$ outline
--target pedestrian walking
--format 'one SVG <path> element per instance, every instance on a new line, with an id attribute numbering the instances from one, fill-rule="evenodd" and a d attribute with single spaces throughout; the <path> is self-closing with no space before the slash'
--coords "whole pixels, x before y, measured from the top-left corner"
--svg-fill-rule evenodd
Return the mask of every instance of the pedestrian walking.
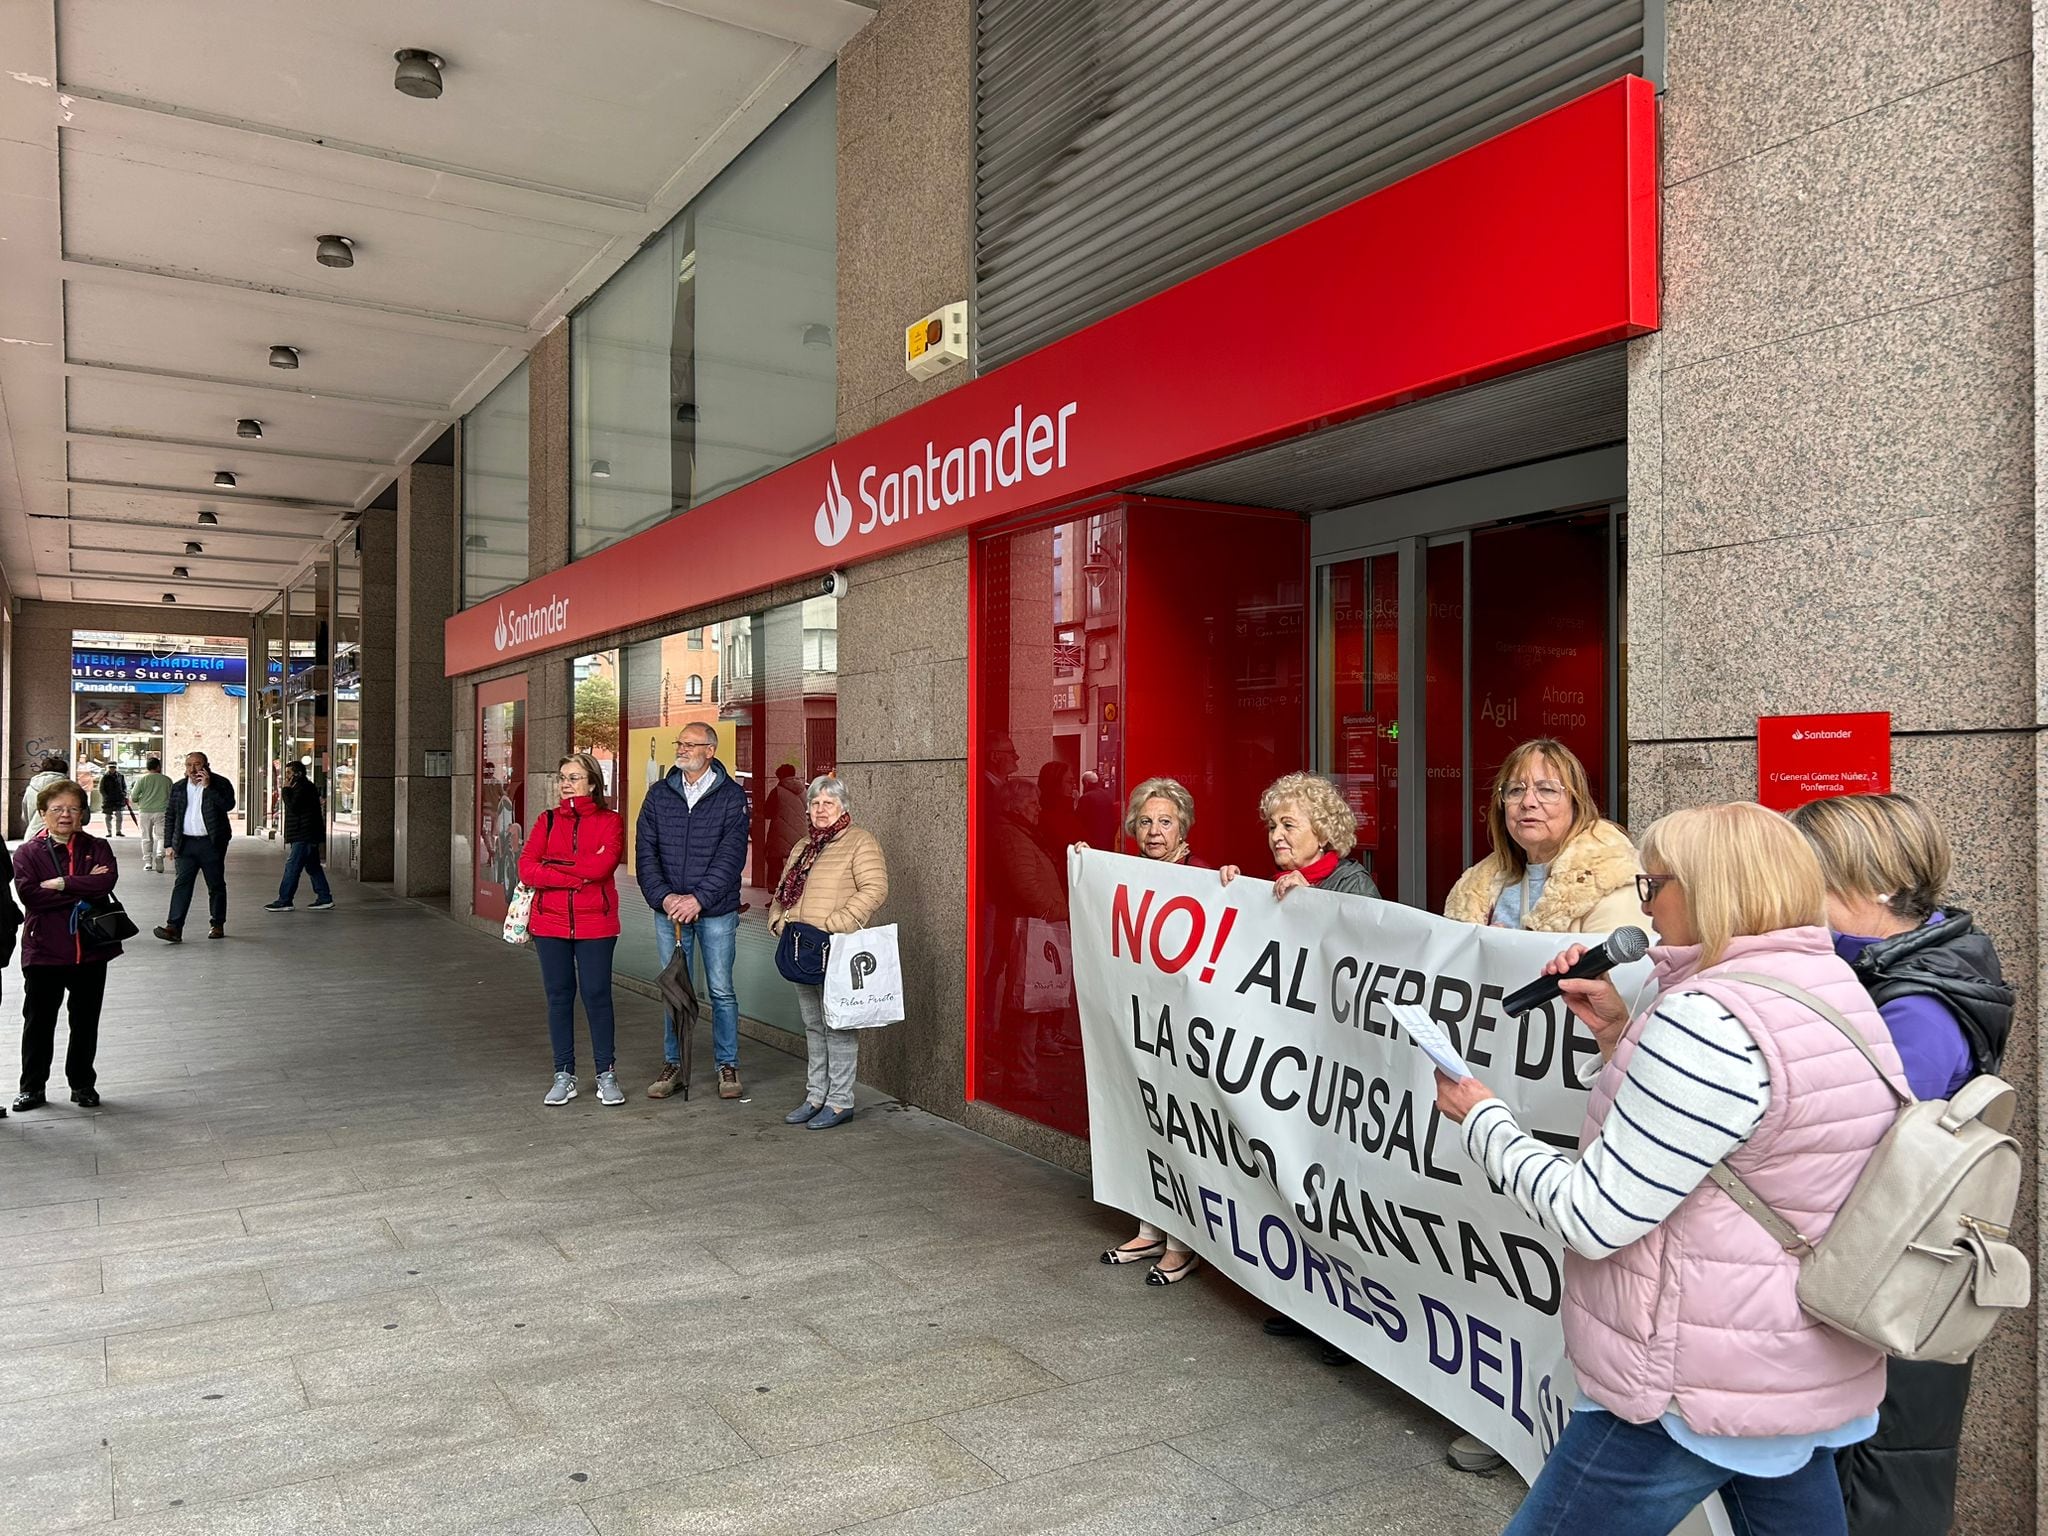
<path id="1" fill-rule="evenodd" d="M 117 765 L 110 764 L 100 781 L 98 788 L 109 836 L 123 836 L 123 820 L 129 804 L 129 794 L 125 779 Z"/>
<path id="2" fill-rule="evenodd" d="M 195 880 L 204 877 L 208 894 L 210 939 L 224 939 L 227 908 L 225 857 L 232 834 L 227 815 L 236 805 L 232 782 L 211 770 L 206 754 L 194 751 L 185 758 L 186 775 L 173 786 L 167 803 L 166 828 L 170 851 L 177 864 L 167 923 L 153 930 L 157 938 L 172 943 L 181 942 L 184 923 L 190 906 Z"/>
<path id="3" fill-rule="evenodd" d="M 622 1105 L 626 1097 L 616 1082 L 612 961 L 621 926 L 615 875 L 626 851 L 624 819 L 606 804 L 601 766 L 590 753 L 574 753 L 559 760 L 557 774 L 559 804 L 538 818 L 519 858 L 519 880 L 535 892 L 527 930 L 541 963 L 555 1076 L 543 1104 L 560 1107 L 578 1096 L 574 1022 L 575 997 L 581 994 L 601 1105 Z"/>
<path id="4" fill-rule="evenodd" d="M 280 797 L 282 809 L 282 833 L 287 846 L 286 863 L 277 898 L 263 909 L 272 912 L 291 912 L 302 873 L 310 878 L 314 895 L 309 911 L 329 911 L 335 906 L 323 865 L 325 822 L 320 790 L 301 765 L 295 762 L 284 765 Z"/>
<path id="5" fill-rule="evenodd" d="M 128 790 L 128 801 L 134 812 L 142 844 L 144 867 L 152 872 L 163 873 L 165 864 L 164 820 L 174 782 L 163 773 L 161 758 L 152 756 L 146 759 L 145 771 Z"/>
<path id="6" fill-rule="evenodd" d="M 15 850 L 12 862 L 14 881 L 27 915 L 23 951 L 23 1028 L 20 1090 L 11 1107 L 18 1113 L 44 1107 L 59 1008 L 66 1008 L 68 1031 L 65 1072 L 72 1102 L 87 1108 L 98 1106 L 95 1058 L 108 963 L 123 952 L 120 943 L 96 944 L 77 919 L 81 904 L 114 892 L 119 868 L 110 845 L 82 829 L 88 794 L 74 781 L 59 779 L 45 786 L 37 798 L 43 829 Z"/>
<path id="7" fill-rule="evenodd" d="M 820 775 L 806 790 L 808 833 L 788 854 L 769 913 L 771 931 L 780 936 L 787 924 L 804 924 L 828 934 L 850 934 L 866 927 L 888 895 L 888 875 L 882 848 L 873 834 L 852 824 L 850 794 L 840 778 Z M 795 982 L 795 988 L 807 1038 L 807 1088 L 805 1100 L 785 1117 L 786 1123 L 826 1130 L 853 1116 L 859 1032 L 828 1027 L 824 1017 L 823 986 Z"/>
<path id="8" fill-rule="evenodd" d="M 38 798 L 42 790 L 51 784 L 69 778 L 69 768 L 65 759 L 53 755 L 44 757 L 39 761 L 38 769 L 25 786 L 22 803 L 24 838 L 35 835 L 41 828 L 40 813 L 37 807 Z"/>
<path id="9" fill-rule="evenodd" d="M 665 968 L 680 943 L 690 964 L 702 952 L 713 1009 L 713 1044 L 720 1099 L 739 1099 L 743 1090 L 737 1069 L 738 1009 L 733 983 L 742 878 L 749 850 L 752 817 L 747 793 L 715 757 L 717 737 L 710 725 L 692 721 L 678 735 L 674 768 L 646 794 L 636 825 L 635 856 L 637 880 L 653 915 L 660 962 Z M 679 1088 L 683 1074 L 679 1036 L 673 1012 L 665 1014 L 664 1067 L 647 1096 L 666 1099 Z"/>

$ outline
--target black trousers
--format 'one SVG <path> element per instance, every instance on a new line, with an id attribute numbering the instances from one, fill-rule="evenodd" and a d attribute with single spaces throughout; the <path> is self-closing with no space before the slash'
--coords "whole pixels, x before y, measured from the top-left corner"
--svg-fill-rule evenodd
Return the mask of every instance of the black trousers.
<path id="1" fill-rule="evenodd" d="M 210 920 L 213 925 L 224 926 L 227 913 L 227 892 L 224 874 L 224 853 L 207 839 L 187 837 L 180 843 L 176 859 L 176 871 L 168 917 L 168 927 L 182 929 L 191 903 L 195 879 L 203 874 L 207 886 Z"/>
<path id="2" fill-rule="evenodd" d="M 108 966 L 105 961 L 65 965 L 27 965 L 23 967 L 23 1021 L 21 1093 L 43 1093 L 51 1069 L 57 1015 L 68 994 L 68 1042 L 65 1064 L 66 1078 L 73 1092 L 96 1087 L 95 1055 Z"/>

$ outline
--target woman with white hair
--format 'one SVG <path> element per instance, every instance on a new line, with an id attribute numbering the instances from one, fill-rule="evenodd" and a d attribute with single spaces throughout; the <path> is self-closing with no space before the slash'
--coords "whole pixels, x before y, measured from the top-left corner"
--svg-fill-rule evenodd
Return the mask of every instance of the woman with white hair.
<path id="1" fill-rule="evenodd" d="M 1277 872 L 1272 885 L 1276 900 L 1303 886 L 1377 898 L 1380 893 L 1365 866 L 1350 857 L 1357 845 L 1356 816 L 1329 779 L 1297 771 L 1280 777 L 1262 794 L 1259 809 Z M 1218 873 L 1226 885 L 1243 872 L 1237 865 L 1224 865 Z"/>
<path id="2" fill-rule="evenodd" d="M 787 856 L 769 913 L 770 928 L 780 938 L 789 925 L 804 925 L 827 934 L 852 933 L 867 926 L 888 895 L 888 874 L 881 846 L 871 833 L 852 825 L 849 791 L 841 779 L 826 774 L 812 780 L 806 792 L 809 825 L 807 835 Z M 835 1127 L 852 1116 L 858 1048 L 857 1032 L 829 1029 L 824 1018 L 822 986 L 794 982 L 807 1036 L 807 1088 L 805 1101 L 785 1117 L 787 1123 L 815 1130 Z"/>

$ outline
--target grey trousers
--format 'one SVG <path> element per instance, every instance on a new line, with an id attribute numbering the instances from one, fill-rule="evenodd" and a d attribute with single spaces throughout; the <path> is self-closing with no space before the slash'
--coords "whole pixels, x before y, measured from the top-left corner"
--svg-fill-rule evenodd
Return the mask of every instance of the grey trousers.
<path id="1" fill-rule="evenodd" d="M 143 846 L 143 856 L 145 867 L 161 872 L 165 857 L 164 832 L 165 812 L 138 812 L 136 814 Z"/>
<path id="2" fill-rule="evenodd" d="M 858 1050 L 858 1031 L 832 1029 L 826 1025 L 822 1003 L 822 986 L 796 985 L 795 989 L 807 1036 L 807 1102 L 845 1110 L 853 1107 Z"/>

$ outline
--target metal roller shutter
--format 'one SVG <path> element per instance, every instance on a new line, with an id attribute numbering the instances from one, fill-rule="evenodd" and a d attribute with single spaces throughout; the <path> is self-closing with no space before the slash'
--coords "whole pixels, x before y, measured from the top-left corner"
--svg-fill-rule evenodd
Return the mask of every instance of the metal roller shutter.
<path id="1" fill-rule="evenodd" d="M 979 370 L 991 369 L 1596 86 L 1629 73 L 1659 74 L 1662 0 L 977 0 L 975 349 Z"/>

